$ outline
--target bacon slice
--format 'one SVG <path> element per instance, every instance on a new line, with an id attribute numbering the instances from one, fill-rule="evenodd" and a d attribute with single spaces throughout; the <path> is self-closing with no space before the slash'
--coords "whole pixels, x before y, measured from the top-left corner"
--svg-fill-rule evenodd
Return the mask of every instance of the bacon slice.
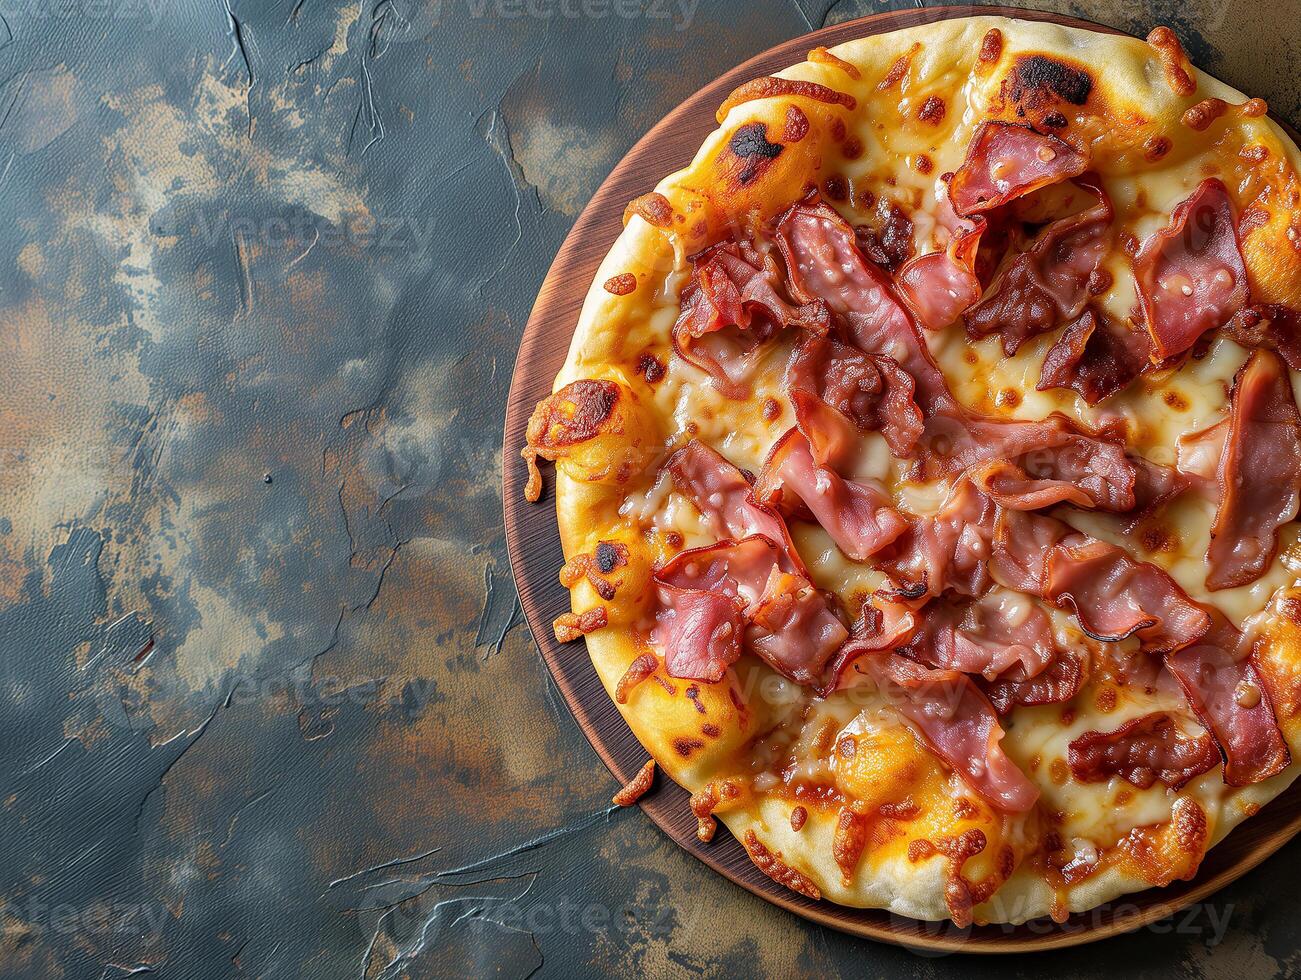
<path id="1" fill-rule="evenodd" d="M 1090 307 L 1068 324 L 1061 336 L 1045 356 L 1037 389 L 1063 388 L 1074 391 L 1089 404 L 1093 405 L 1124 389 L 1150 364 L 1151 342 L 1147 333 L 1131 330 Z"/>
<path id="2" fill-rule="evenodd" d="M 1060 652 L 1045 669 L 1032 677 L 1026 677 L 1023 668 L 1015 667 L 993 681 L 977 681 L 1000 715 L 1005 715 L 1019 705 L 1033 706 L 1068 702 L 1077 694 L 1083 682 L 1083 667 L 1081 658 L 1069 652 Z"/>
<path id="3" fill-rule="evenodd" d="M 1152 652 L 1168 652 L 1189 645 L 1205 634 L 1211 623 L 1207 613 L 1188 598 L 1169 575 L 1152 564 L 1134 561 L 1122 548 L 1078 534 L 1064 539 L 1049 552 L 1045 566 L 1044 595 L 1059 605 L 1068 604 L 1073 608 L 1082 629 L 1096 640 L 1115 642 L 1134 634 Z"/>
<path id="4" fill-rule="evenodd" d="M 1003 812 L 1018 813 L 1032 809 L 1040 792 L 1006 755 L 1000 744 L 1004 734 L 992 705 L 966 675 L 952 670 L 932 670 L 896 653 L 868 649 L 848 662 L 839 682 L 843 689 L 866 680 L 915 727 L 925 742 L 982 798 Z M 848 652 L 855 653 L 854 638 L 845 645 Z"/>
<path id="5" fill-rule="evenodd" d="M 775 669 L 798 683 L 817 687 L 823 683 L 826 667 L 848 638 L 849 632 L 832 611 L 826 597 L 807 581 L 774 568 L 758 604 L 751 612 L 746 638 L 751 649 Z"/>
<path id="6" fill-rule="evenodd" d="M 1108 197 L 1097 181 L 1082 179 L 1079 183 L 1097 196 L 1096 204 L 1078 213 L 1052 222 L 1039 233 L 1029 249 L 1013 258 L 991 286 L 988 295 L 963 316 L 969 335 L 976 338 L 999 333 L 1005 355 L 1013 356 L 1025 341 L 1080 316 L 1090 296 L 1089 282 L 1110 248 L 1113 211 Z"/>
<path id="7" fill-rule="evenodd" d="M 1263 304 L 1242 309 L 1225 324 L 1223 331 L 1241 346 L 1250 349 L 1267 349 L 1278 353 L 1292 370 L 1301 372 L 1301 313 L 1288 307 L 1274 304 Z"/>
<path id="8" fill-rule="evenodd" d="M 1189 737 L 1180 732 L 1171 715 L 1165 712 L 1156 712 L 1132 719 L 1112 732 L 1090 730 L 1073 740 L 1068 747 L 1068 763 L 1076 779 L 1082 782 L 1104 782 L 1113 776 L 1119 776 L 1136 787 L 1146 789 L 1158 781 L 1175 790 L 1219 764 L 1220 755 L 1208 733 L 1197 737 Z"/>
<path id="9" fill-rule="evenodd" d="M 1230 786 L 1242 786 L 1262 781 L 1282 771 L 1290 762 L 1290 754 L 1277 725 L 1268 690 L 1254 664 L 1249 641 L 1217 611 L 1210 610 L 1211 627 L 1203 639 L 1165 657 L 1166 667 L 1178 680 L 1190 704 L 1203 724 L 1213 735 L 1225 758 L 1224 781 Z"/>
<path id="10" fill-rule="evenodd" d="M 1230 198 L 1224 183 L 1209 177 L 1173 212 L 1169 226 L 1146 239 L 1134 259 L 1134 277 L 1145 324 L 1151 336 L 1154 362 L 1187 352 L 1204 332 L 1223 326 L 1247 304 L 1249 287 Z"/>
<path id="11" fill-rule="evenodd" d="M 681 312 L 673 330 L 673 344 L 679 356 L 708 372 L 712 383 L 728 398 L 745 398 L 749 392 L 747 382 L 762 352 L 762 345 L 782 328 L 795 327 L 824 335 L 830 326 L 826 308 L 818 302 L 797 306 L 781 296 L 782 273 L 773 255 L 760 255 L 749 243 L 725 242 L 693 257 L 693 273 L 681 296 Z"/>
<path id="12" fill-rule="evenodd" d="M 854 347 L 822 338 L 808 337 L 799 344 L 786 371 L 786 384 L 799 427 L 809 441 L 820 464 L 827 465 L 854 453 L 857 431 L 880 431 L 894 455 L 902 458 L 911 455 L 923 431 L 924 419 L 914 399 L 915 383 L 891 358 L 865 353 Z"/>
<path id="13" fill-rule="evenodd" d="M 1078 176 L 1087 168 L 1087 159 L 1067 143 L 1053 136 L 1039 133 L 1027 126 L 1007 122 L 990 120 L 982 123 L 969 146 L 964 161 L 949 182 L 949 195 L 955 210 L 965 216 L 983 213 L 1042 187 Z"/>
<path id="14" fill-rule="evenodd" d="M 893 506 L 883 489 L 872 484 L 845 480 L 832 470 L 816 462 L 808 441 L 798 429 L 791 429 L 777 441 L 766 460 L 756 485 L 758 498 L 769 504 L 802 502 L 845 555 L 855 561 L 863 561 L 892 542 L 908 529 L 908 524 Z"/>
<path id="15" fill-rule="evenodd" d="M 1003 509 L 998 512 L 994 522 L 989 564 L 992 578 L 1004 587 L 1030 595 L 1043 597 L 1046 593 L 1046 566 L 1053 549 L 1064 539 L 1075 534 L 1073 528 L 1056 519 L 1041 515 L 1014 510 Z"/>
<path id="16" fill-rule="evenodd" d="M 1207 588 L 1213 591 L 1246 585 L 1262 577 L 1279 549 L 1279 528 L 1296 518 L 1301 501 L 1301 418 L 1298 414 L 1289 371 L 1276 354 L 1258 349 L 1235 377 L 1228 428 L 1217 472 L 1220 498 L 1207 557 L 1208 568 Z"/>
<path id="17" fill-rule="evenodd" d="M 804 568 L 783 520 L 776 512 L 756 501 L 750 484 L 740 470 L 714 450 L 697 439 L 674 453 L 665 464 L 677 490 L 692 500 L 718 538 L 738 540 L 761 534 L 781 550 L 781 564 L 785 570 L 804 574 Z"/>

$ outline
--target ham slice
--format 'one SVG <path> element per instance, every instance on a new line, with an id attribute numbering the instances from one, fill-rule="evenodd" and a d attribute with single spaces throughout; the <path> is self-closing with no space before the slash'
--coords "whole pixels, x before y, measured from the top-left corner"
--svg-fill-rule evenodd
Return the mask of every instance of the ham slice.
<path id="1" fill-rule="evenodd" d="M 1046 613 L 1031 600 L 1015 592 L 994 590 L 976 600 L 962 604 L 938 602 L 927 607 L 921 631 L 909 645 L 908 654 L 934 667 L 978 675 L 990 681 L 1016 668 L 1018 678 L 1029 679 L 1041 673 L 1053 660 L 1057 652 L 1051 622 Z"/>
<path id="2" fill-rule="evenodd" d="M 912 454 L 923 431 L 924 419 L 914 399 L 915 383 L 892 358 L 864 353 L 854 347 L 823 338 L 807 337 L 797 347 L 786 372 L 786 388 L 792 402 L 799 427 L 809 441 L 820 464 L 828 465 L 855 454 L 858 431 L 880 431 L 894 455 L 903 458 Z"/>
<path id="3" fill-rule="evenodd" d="M 969 146 L 964 161 L 949 182 L 949 195 L 956 213 L 966 216 L 983 213 L 1042 187 L 1078 176 L 1087 169 L 1087 158 L 1063 141 L 1020 124 L 993 120 L 982 123 Z"/>
<path id="4" fill-rule="evenodd" d="M 783 328 L 792 327 L 825 334 L 829 325 L 827 310 L 818 302 L 797 306 L 783 297 L 779 289 L 784 279 L 774 256 L 759 254 L 750 243 L 728 242 L 713 246 L 693 258 L 693 273 L 681 296 L 681 312 L 672 333 L 675 352 L 708 373 L 713 384 L 728 398 L 745 398 L 748 394 L 748 379 L 762 353 L 763 344 Z"/>
<path id="5" fill-rule="evenodd" d="M 1116 775 L 1137 787 L 1146 789 L 1158 781 L 1175 791 L 1195 777 L 1208 771 L 1220 763 L 1220 756 L 1210 735 L 1190 737 L 1180 732 L 1172 716 L 1164 711 L 1134 718 L 1111 732 L 1087 731 L 1072 741 L 1068 748 L 1068 763 L 1075 778 L 1084 783 L 1104 782 Z"/>
<path id="6" fill-rule="evenodd" d="M 776 236 L 787 266 L 792 294 L 802 302 L 822 301 L 845 326 L 846 338 L 864 352 L 891 358 L 914 380 L 916 403 L 925 415 L 944 407 L 956 409 L 956 404 L 940 371 L 885 273 L 866 259 L 857 245 L 852 228 L 828 205 L 811 198 L 792 206 L 777 223 Z"/>
<path id="7" fill-rule="evenodd" d="M 711 448 L 696 439 L 669 457 L 665 465 L 677 490 L 692 500 L 717 538 L 738 540 L 760 534 L 776 545 L 781 553 L 781 564 L 784 570 L 804 574 L 804 568 L 783 520 L 776 512 L 756 501 L 750 483 L 739 469 Z"/>
<path id="8" fill-rule="evenodd" d="M 1166 666 L 1179 682 L 1190 704 L 1205 727 L 1212 733 L 1225 759 L 1224 780 L 1230 786 L 1241 786 L 1259 782 L 1281 772 L 1290 763 L 1290 754 L 1277 725 L 1268 690 L 1254 664 L 1249 641 L 1218 612 L 1211 610 L 1210 628 L 1201 640 L 1165 657 Z"/>
<path id="9" fill-rule="evenodd" d="M 1044 596 L 1057 604 L 1072 606 L 1082 629 L 1094 639 L 1113 642 L 1135 635 L 1152 652 L 1169 652 L 1187 646 L 1206 633 L 1211 623 L 1207 613 L 1188 598 L 1168 574 L 1151 563 L 1135 562 L 1122 548 L 1077 534 L 1064 539 L 1048 553 L 1044 576 Z"/>
<path id="10" fill-rule="evenodd" d="M 1249 288 L 1229 192 L 1220 180 L 1208 177 L 1173 212 L 1169 226 L 1145 240 L 1134 259 L 1134 277 L 1145 324 L 1152 341 L 1154 362 L 1187 352 L 1204 332 L 1223 326 L 1248 303 Z"/>
<path id="11" fill-rule="evenodd" d="M 1265 349 L 1275 351 L 1293 371 L 1301 371 L 1301 313 L 1286 306 L 1273 304 L 1262 304 L 1242 309 L 1225 324 L 1223 331 L 1241 346 L 1250 349 Z"/>
<path id="12" fill-rule="evenodd" d="M 1208 569 L 1207 588 L 1217 590 L 1247 585 L 1265 574 L 1279 547 L 1279 528 L 1296 518 L 1301 500 L 1301 422 L 1296 405 L 1289 370 L 1276 354 L 1258 349 L 1235 377 L 1229 419 L 1217 470 L 1220 498 L 1207 557 Z"/>
<path id="13" fill-rule="evenodd" d="M 1151 362 L 1151 341 L 1147 333 L 1132 330 L 1090 307 L 1071 322 L 1045 356 L 1037 389 L 1063 388 L 1074 391 L 1092 406 L 1127 387 Z"/>
<path id="14" fill-rule="evenodd" d="M 896 510 L 882 488 L 874 484 L 845 480 L 832 470 L 816 463 L 808 441 L 798 429 L 791 429 L 779 439 L 770 452 L 756 484 L 757 497 L 767 503 L 790 507 L 801 502 L 845 555 L 855 561 L 863 561 L 891 543 L 907 530 L 908 524 Z"/>
<path id="15" fill-rule="evenodd" d="M 902 655 L 869 648 L 858 650 L 852 637 L 844 651 L 851 655 L 838 680 L 842 689 L 866 682 L 874 685 L 880 694 L 910 722 L 926 744 L 976 793 L 1002 812 L 1017 813 L 1029 811 L 1038 800 L 1039 791 L 1005 753 L 1000 744 L 1004 734 L 992 704 L 964 674 L 951 670 L 932 670 Z"/>
<path id="16" fill-rule="evenodd" d="M 1005 355 L 1012 356 L 1025 341 L 1075 319 L 1082 313 L 1090 296 L 1089 283 L 1110 248 L 1113 211 L 1107 196 L 1098 182 L 1082 178 L 1080 183 L 1098 197 L 1094 205 L 1078 213 L 1050 223 L 1038 235 L 1028 250 L 1012 258 L 991 286 L 988 295 L 964 315 L 968 333 L 976 338 L 999 333 Z"/>
<path id="17" fill-rule="evenodd" d="M 945 250 L 924 254 L 909 261 L 899 272 L 897 279 L 898 290 L 925 329 L 938 330 L 957 320 L 962 313 L 980 299 L 982 288 L 976 272 L 976 258 L 985 224 L 982 219 L 972 223 L 953 236 Z"/>
<path id="18" fill-rule="evenodd" d="M 716 682 L 741 653 L 742 635 L 749 648 L 778 670 L 802 684 L 819 684 L 827 663 L 849 636 L 824 594 L 815 589 L 804 576 L 782 571 L 780 551 L 768 538 L 756 535 L 739 541 L 725 541 L 680 553 L 654 574 L 660 606 L 651 640 L 662 651 L 670 675 Z"/>
<path id="19" fill-rule="evenodd" d="M 958 483 L 944 505 L 933 515 L 914 519 L 906 532 L 897 539 L 890 552 L 877 562 L 900 586 L 899 593 L 911 601 L 939 595 L 947 590 L 970 596 L 982 595 L 989 586 L 988 562 L 992 534 L 997 507 L 965 480 Z"/>

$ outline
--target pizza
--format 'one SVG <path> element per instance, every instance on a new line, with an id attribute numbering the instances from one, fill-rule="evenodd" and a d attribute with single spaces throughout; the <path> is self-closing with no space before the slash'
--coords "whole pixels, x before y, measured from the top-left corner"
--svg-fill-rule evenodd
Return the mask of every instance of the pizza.
<path id="1" fill-rule="evenodd" d="M 805 897 L 963 925 L 1069 916 L 1138 890 L 1192 877 L 1209 849 L 1288 786 L 1301 743 L 1300 422 L 1295 393 L 1301 362 L 1301 208 L 1297 150 L 1264 106 L 1191 67 L 1173 32 L 1159 27 L 1145 40 L 985 16 L 943 22 L 810 51 L 806 62 L 736 88 L 692 163 L 628 205 L 624 225 L 587 295 L 565 365 L 527 426 L 528 497 L 545 492 L 540 460 L 550 461 L 572 610 L 554 623 L 559 640 L 584 639 L 597 675 L 652 759 L 618 800 L 631 804 L 662 770 L 689 791 L 702 842 L 723 822 L 765 874 Z"/>

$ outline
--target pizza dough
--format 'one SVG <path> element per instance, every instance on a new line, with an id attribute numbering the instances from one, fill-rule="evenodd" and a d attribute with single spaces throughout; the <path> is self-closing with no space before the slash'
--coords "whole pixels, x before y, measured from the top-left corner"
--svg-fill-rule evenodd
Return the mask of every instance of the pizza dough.
<path id="1" fill-rule="evenodd" d="M 1301 268 L 1296 147 L 1254 101 L 1191 67 L 1168 29 L 1142 40 L 985 16 L 951 20 L 810 52 L 809 61 L 737 89 L 693 163 L 629 205 L 625 229 L 599 268 L 552 396 L 533 415 L 525 457 L 555 461 L 555 497 L 574 611 L 556 623 L 561 639 L 583 637 L 602 682 L 660 769 L 691 791 L 704 839 L 721 819 L 764 872 L 806 896 L 962 924 L 1058 917 L 1194 874 L 1207 850 L 1289 784 L 1301 738 L 1301 599 L 1296 517 L 1301 465 L 1295 396 Z"/>

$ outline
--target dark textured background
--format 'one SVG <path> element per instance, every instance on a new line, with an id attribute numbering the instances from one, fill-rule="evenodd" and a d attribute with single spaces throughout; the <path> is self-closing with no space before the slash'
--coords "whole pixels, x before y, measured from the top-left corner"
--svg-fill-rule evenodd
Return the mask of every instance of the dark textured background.
<path id="1" fill-rule="evenodd" d="M 1002 961 L 924 957 L 827 932 L 762 903 L 677 850 L 638 810 L 610 812 L 611 779 L 568 715 L 519 617 L 500 528 L 500 422 L 518 340 L 536 288 L 570 224 L 609 168 L 656 119 L 703 83 L 777 41 L 887 5 L 821 0 L 441 0 L 0 0 L 0 975 L 20 977 L 418 977 L 447 975 L 791 974 L 1259 977 L 1300 969 L 1296 842 L 1203 907 L 1142 933 L 1075 951 Z M 1141 33 L 1157 22 L 1175 26 L 1198 63 L 1301 122 L 1301 25 L 1290 2 L 1107 2 L 1045 5 Z"/>

